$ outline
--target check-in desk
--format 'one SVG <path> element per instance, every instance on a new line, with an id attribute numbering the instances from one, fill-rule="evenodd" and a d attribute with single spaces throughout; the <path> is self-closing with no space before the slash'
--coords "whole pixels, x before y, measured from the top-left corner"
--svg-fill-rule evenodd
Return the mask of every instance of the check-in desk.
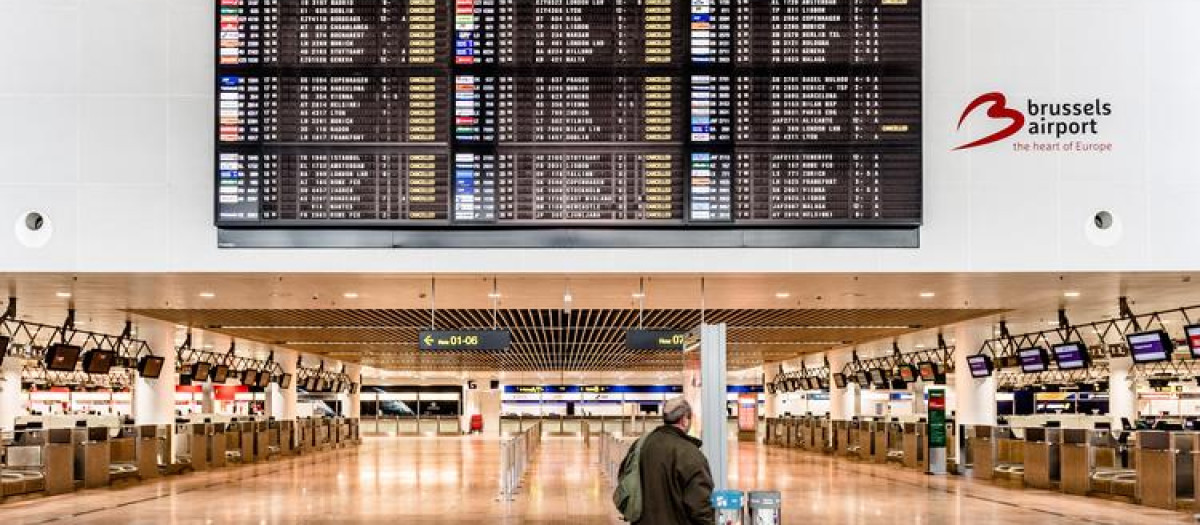
<path id="1" fill-rule="evenodd" d="M 74 458 L 74 479 L 81 484 L 83 488 L 99 488 L 108 486 L 110 481 L 109 474 L 110 455 L 109 430 L 105 427 L 78 427 L 72 430 L 72 442 L 75 451 Z"/>
<path id="2" fill-rule="evenodd" d="M 284 455 L 291 455 L 295 453 L 295 442 L 296 422 L 288 420 L 279 422 L 279 439 L 280 453 Z"/>
<path id="3" fill-rule="evenodd" d="M 131 426 L 122 426 L 118 431 L 116 436 L 109 439 L 110 449 L 109 477 L 111 482 L 139 478 L 139 466 L 137 453 L 138 443 L 137 427 Z"/>
<path id="4" fill-rule="evenodd" d="M 1154 507 L 1175 510 L 1181 498 L 1192 498 L 1194 494 L 1194 464 L 1192 456 L 1195 434 L 1186 432 L 1142 431 L 1137 433 L 1137 479 L 1136 499 L 1141 504 Z"/>
<path id="5" fill-rule="evenodd" d="M 871 457 L 875 463 L 886 463 L 888 458 L 888 432 L 889 424 L 885 421 L 870 421 L 870 428 L 872 439 L 872 453 Z"/>
<path id="6" fill-rule="evenodd" d="M 1014 429 L 1008 426 L 998 426 L 995 431 L 996 451 L 996 463 L 993 469 L 993 479 L 999 479 L 1013 481 L 1024 481 L 1024 452 L 1025 446 L 1024 433 L 1026 429 Z"/>
<path id="7" fill-rule="evenodd" d="M 254 437 L 255 455 L 256 461 L 265 461 L 269 459 L 270 455 L 270 448 L 271 444 L 269 422 L 267 421 L 257 421 L 252 424 L 254 431 Z"/>
<path id="8" fill-rule="evenodd" d="M 927 470 L 926 433 L 926 423 L 922 422 L 915 423 L 903 423 L 903 465 L 906 467 L 916 469 L 923 471 Z"/>
<path id="9" fill-rule="evenodd" d="M 1061 430 L 1054 428 L 1026 428 L 1024 435 L 1024 484 L 1030 487 L 1042 489 L 1052 489 L 1060 480 L 1060 469 L 1061 465 L 1060 452 Z"/>
<path id="10" fill-rule="evenodd" d="M 894 420 L 886 425 L 885 429 L 887 446 L 886 455 L 887 460 L 898 463 L 903 464 L 904 458 L 904 425 L 898 421 Z"/>
<path id="11" fill-rule="evenodd" d="M 833 437 L 832 448 L 836 456 L 844 456 L 849 454 L 850 440 L 851 433 L 850 430 L 851 421 L 832 421 L 833 431 Z"/>
<path id="12" fill-rule="evenodd" d="M 229 434 L 226 423 L 212 423 L 210 438 L 206 440 L 206 451 L 209 468 L 221 468 L 226 466 L 229 460 L 227 452 L 228 448 Z"/>
<path id="13" fill-rule="evenodd" d="M 45 472 L 45 489 L 48 495 L 62 494 L 74 491 L 76 487 L 74 474 L 75 448 L 72 429 L 51 429 L 45 432 L 47 440 L 43 456 Z"/>
<path id="14" fill-rule="evenodd" d="M 139 477 L 144 480 L 159 477 L 161 473 L 160 466 L 164 461 L 160 461 L 162 440 L 158 437 L 158 428 L 154 425 L 142 425 L 137 427 L 136 456 L 136 461 Z"/>
<path id="15" fill-rule="evenodd" d="M 1092 490 L 1092 476 L 1096 469 L 1095 464 L 1095 456 L 1092 443 L 1096 438 L 1097 433 L 1106 431 L 1090 431 L 1082 429 L 1064 429 L 1061 434 L 1062 438 L 1059 455 L 1060 461 L 1060 488 L 1064 493 L 1076 495 L 1088 495 Z"/>
<path id="16" fill-rule="evenodd" d="M 874 453 L 873 420 L 857 420 L 852 425 L 852 429 L 855 434 L 853 447 L 854 457 L 864 460 L 872 460 Z"/>
<path id="17" fill-rule="evenodd" d="M 241 421 L 233 424 L 237 427 L 239 435 L 239 447 L 241 462 L 247 464 L 256 461 L 255 438 L 255 423 L 252 421 Z"/>
<path id="18" fill-rule="evenodd" d="M 988 480 L 993 479 L 997 461 L 997 454 L 996 427 L 988 425 L 974 425 L 968 435 L 968 443 L 972 464 L 972 478 Z"/>
<path id="19" fill-rule="evenodd" d="M 212 437 L 212 423 L 190 423 L 189 444 L 191 467 L 196 471 L 204 471 L 210 469 L 210 462 L 208 457 L 209 443 Z"/>

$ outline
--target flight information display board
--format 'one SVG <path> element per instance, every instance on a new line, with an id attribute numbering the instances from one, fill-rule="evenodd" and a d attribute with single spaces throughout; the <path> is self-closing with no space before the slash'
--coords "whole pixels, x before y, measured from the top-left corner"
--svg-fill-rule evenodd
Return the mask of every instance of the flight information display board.
<path id="1" fill-rule="evenodd" d="M 216 221 L 218 228 L 351 228 L 405 230 L 665 229 L 672 230 L 859 228 L 916 228 L 921 222 L 921 0 L 217 0 Z"/>

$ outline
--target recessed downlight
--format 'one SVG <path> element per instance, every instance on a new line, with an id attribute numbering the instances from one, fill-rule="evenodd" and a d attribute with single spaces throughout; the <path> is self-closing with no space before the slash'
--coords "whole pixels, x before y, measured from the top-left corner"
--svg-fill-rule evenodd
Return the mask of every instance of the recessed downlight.
<path id="1" fill-rule="evenodd" d="M 932 298 L 936 296 L 936 292 L 926 291 L 925 292 L 921 292 L 919 293 L 919 297 L 924 298 Z"/>
<path id="2" fill-rule="evenodd" d="M 775 292 L 775 297 L 779 299 L 785 299 L 790 297 L 792 295 L 788 292 Z"/>
<path id="3" fill-rule="evenodd" d="M 343 295 L 344 298 L 349 299 L 357 299 L 360 295 L 356 292 L 345 292 Z"/>
<path id="4" fill-rule="evenodd" d="M 198 293 L 199 297 L 208 299 L 215 298 L 216 294 L 212 292 L 200 292 L 202 293 Z"/>
<path id="5" fill-rule="evenodd" d="M 61 298 L 69 298 L 73 295 L 69 292 L 56 292 L 56 297 Z"/>
<path id="6" fill-rule="evenodd" d="M 1081 296 L 1080 292 L 1076 291 L 1065 291 L 1064 293 L 1063 291 L 1063 296 L 1067 298 L 1076 298 Z"/>

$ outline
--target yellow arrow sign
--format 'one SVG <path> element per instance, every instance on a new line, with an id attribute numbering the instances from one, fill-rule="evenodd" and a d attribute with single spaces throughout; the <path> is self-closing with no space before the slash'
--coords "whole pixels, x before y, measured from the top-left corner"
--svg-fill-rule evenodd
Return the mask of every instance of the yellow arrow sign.
<path id="1" fill-rule="evenodd" d="M 432 345 L 434 340 L 434 338 L 430 335 L 426 335 L 424 342 L 428 345 Z"/>

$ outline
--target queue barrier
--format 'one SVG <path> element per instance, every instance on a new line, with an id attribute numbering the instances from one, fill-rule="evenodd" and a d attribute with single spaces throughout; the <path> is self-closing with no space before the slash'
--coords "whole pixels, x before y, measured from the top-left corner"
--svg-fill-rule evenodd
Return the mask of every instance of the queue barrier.
<path id="1" fill-rule="evenodd" d="M 617 433 L 602 433 L 599 442 L 598 460 L 602 471 L 608 479 L 611 485 L 615 486 L 619 479 L 621 465 L 630 448 L 637 440 L 639 436 Z"/>
<path id="2" fill-rule="evenodd" d="M 512 435 L 501 441 L 500 490 L 499 501 L 512 501 L 517 490 L 521 485 L 524 476 L 536 452 L 541 444 L 543 428 L 538 423 L 526 430 Z"/>

